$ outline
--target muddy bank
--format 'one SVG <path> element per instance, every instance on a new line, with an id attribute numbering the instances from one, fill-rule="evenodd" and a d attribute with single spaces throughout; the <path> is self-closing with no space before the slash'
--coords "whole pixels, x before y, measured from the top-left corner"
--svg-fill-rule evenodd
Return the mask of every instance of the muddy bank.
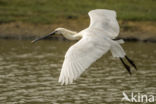
<path id="1" fill-rule="evenodd" d="M 0 38 L 3 39 L 11 39 L 28 40 L 32 40 L 40 36 L 45 35 L 49 33 L 58 27 L 64 27 L 75 31 L 79 31 L 87 27 L 90 21 L 86 20 L 88 22 L 81 23 L 78 21 L 70 21 L 62 22 L 55 24 L 33 24 L 17 22 L 10 23 L 0 24 Z M 127 41 L 135 41 L 152 42 L 156 42 L 156 22 L 154 21 L 142 21 L 138 22 L 132 21 L 119 21 L 120 27 L 120 33 L 118 38 L 123 39 Z M 65 40 L 60 34 L 59 36 L 55 36 L 52 38 L 51 39 Z"/>

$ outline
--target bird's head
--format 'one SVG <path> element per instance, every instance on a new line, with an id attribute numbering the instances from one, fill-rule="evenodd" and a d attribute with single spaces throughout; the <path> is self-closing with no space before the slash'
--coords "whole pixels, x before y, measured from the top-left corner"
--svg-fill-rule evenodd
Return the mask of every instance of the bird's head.
<path id="1" fill-rule="evenodd" d="M 55 31 L 55 34 L 63 34 L 65 30 L 64 28 L 57 28 L 53 31 Z"/>
<path id="2" fill-rule="evenodd" d="M 54 31 L 49 34 L 36 39 L 31 42 L 34 43 L 40 40 L 49 38 L 50 37 L 56 34 L 63 34 L 65 30 L 64 28 L 56 28 Z"/>

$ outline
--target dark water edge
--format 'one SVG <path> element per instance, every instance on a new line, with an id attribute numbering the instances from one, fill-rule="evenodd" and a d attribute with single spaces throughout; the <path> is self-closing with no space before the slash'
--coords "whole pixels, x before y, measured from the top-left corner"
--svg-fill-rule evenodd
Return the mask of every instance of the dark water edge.
<path id="1" fill-rule="evenodd" d="M 122 39 L 127 42 L 146 42 L 144 43 L 148 42 L 152 43 L 156 43 L 156 38 L 154 38 L 150 37 L 145 39 L 141 39 L 136 37 L 119 37 L 115 39 Z M 11 35 L 13 36 L 4 35 L 0 35 L 0 39 L 4 39 L 9 40 L 9 39 L 16 40 L 33 40 L 39 37 L 39 36 L 24 35 L 23 37 L 23 35 L 21 36 L 17 35 L 19 36 L 15 36 Z M 56 37 L 52 37 L 48 39 L 45 40 L 56 40 L 65 41 L 69 41 L 63 37 L 58 36 L 60 37 L 54 36 Z"/>

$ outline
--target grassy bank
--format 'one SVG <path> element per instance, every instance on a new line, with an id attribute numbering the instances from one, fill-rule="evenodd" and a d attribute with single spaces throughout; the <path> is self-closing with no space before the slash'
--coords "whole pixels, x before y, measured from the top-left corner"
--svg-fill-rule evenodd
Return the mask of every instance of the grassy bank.
<path id="1" fill-rule="evenodd" d="M 47 24 L 35 24 L 18 22 L 14 22 L 3 24 L 0 25 L 0 38 L 7 39 L 30 39 L 32 40 L 36 38 L 37 37 L 45 35 L 51 32 L 56 28 L 59 27 L 63 27 L 76 31 L 80 31 L 80 30 L 85 28 L 88 27 L 89 21 L 89 19 L 85 20 L 84 18 L 83 21 L 88 21 L 86 22 L 81 22 L 80 23 L 81 19 L 79 20 L 71 20 L 63 21 L 66 23 L 54 24 L 51 25 Z M 120 27 L 120 32 L 119 37 L 127 40 L 134 41 L 147 41 L 156 42 L 156 22 L 150 21 L 119 21 Z M 58 37 L 54 37 L 54 39 L 58 39 L 62 40 L 64 38 L 61 36 L 56 36 Z"/>
<path id="2" fill-rule="evenodd" d="M 28 1 L 22 0 L 0 0 L 0 38 L 4 38 L 27 39 L 33 38 L 42 35 L 47 34 L 57 27 L 63 27 L 77 31 L 78 31 L 87 27 L 89 23 L 88 11 L 98 8 L 103 8 L 116 10 L 119 22 L 121 28 L 120 37 L 123 38 L 127 39 L 148 40 L 152 39 L 156 40 L 156 5 L 155 7 L 156 1 L 154 0 L 39 0 L 26 0 Z"/>
<path id="3" fill-rule="evenodd" d="M 121 20 L 134 20 L 141 21 L 146 20 L 155 21 L 156 19 L 156 1 L 154 0 L 26 0 L 0 0 L 0 23 L 12 22 L 19 21 L 33 23 L 42 23 L 46 24 L 59 22 L 63 19 L 77 19 L 81 17 L 87 17 L 88 19 L 87 15 L 88 11 L 93 9 L 100 8 L 104 8 L 116 10 L 118 14 L 118 19 Z"/>

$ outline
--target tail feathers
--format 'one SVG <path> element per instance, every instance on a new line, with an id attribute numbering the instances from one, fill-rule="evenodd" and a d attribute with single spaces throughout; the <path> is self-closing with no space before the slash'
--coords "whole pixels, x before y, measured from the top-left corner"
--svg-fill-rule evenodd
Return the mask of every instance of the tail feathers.
<path id="1" fill-rule="evenodd" d="M 114 57 L 121 57 L 122 58 L 126 55 L 123 49 L 120 44 L 121 43 L 123 42 L 121 42 L 122 40 L 119 41 L 113 41 L 111 48 L 112 49 L 110 49 L 113 56 Z"/>
<path id="2" fill-rule="evenodd" d="M 123 39 L 118 39 L 120 40 L 115 40 L 120 44 L 121 44 L 125 43 Z"/>
<path id="3" fill-rule="evenodd" d="M 124 42 L 125 41 L 119 40 L 114 40 L 116 41 L 112 41 L 111 44 L 111 48 L 110 49 L 113 56 L 113 57 L 117 57 L 120 58 L 121 61 L 124 66 L 129 73 L 130 75 L 131 73 L 131 71 L 129 66 L 124 62 L 123 58 L 127 58 L 126 59 L 137 71 L 137 68 L 133 61 L 129 58 L 126 56 L 126 54 L 120 44 Z"/>

